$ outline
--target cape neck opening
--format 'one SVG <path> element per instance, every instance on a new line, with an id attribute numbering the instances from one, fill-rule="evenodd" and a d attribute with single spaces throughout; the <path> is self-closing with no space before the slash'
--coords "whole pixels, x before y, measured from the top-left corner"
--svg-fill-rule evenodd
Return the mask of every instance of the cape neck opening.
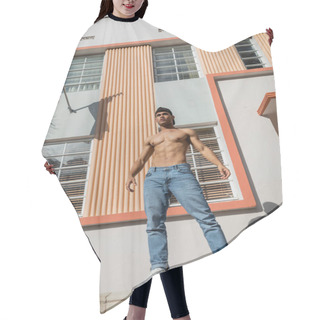
<path id="1" fill-rule="evenodd" d="M 109 12 L 108 17 L 116 21 L 127 22 L 133 22 L 139 19 L 139 16 L 135 16 L 131 18 L 121 18 L 116 16 L 111 13 L 110 14 Z"/>

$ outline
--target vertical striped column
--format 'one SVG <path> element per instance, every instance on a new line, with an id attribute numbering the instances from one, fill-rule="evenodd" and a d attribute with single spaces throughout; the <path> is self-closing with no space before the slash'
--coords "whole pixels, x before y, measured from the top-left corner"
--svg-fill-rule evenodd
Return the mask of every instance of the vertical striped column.
<path id="1" fill-rule="evenodd" d="M 211 52 L 202 50 L 198 48 L 196 49 L 201 63 L 203 72 L 206 74 L 221 73 L 238 71 L 247 70 L 241 59 L 235 47 L 232 46 L 224 50 L 216 52 Z M 265 33 L 261 33 L 253 36 L 258 43 L 266 57 L 272 65 L 272 63 L 270 48 L 268 41 L 268 35 Z"/>
<path id="2" fill-rule="evenodd" d="M 196 49 L 201 62 L 203 72 L 206 74 L 220 73 L 236 71 L 247 70 L 237 52 L 236 48 L 233 46 L 224 50 L 216 52 L 211 52 L 202 50 L 198 48 Z"/>
<path id="3" fill-rule="evenodd" d="M 253 36 L 255 40 L 256 40 L 260 47 L 262 49 L 265 56 L 269 61 L 272 66 L 272 62 L 270 46 L 268 42 L 268 37 L 267 33 L 260 33 Z"/>
<path id="4" fill-rule="evenodd" d="M 154 120 L 155 103 L 153 79 L 152 58 L 151 45 L 139 46 L 106 50 L 105 56 L 102 94 L 98 114 L 96 136 L 94 140 L 93 153 L 91 160 L 89 178 L 83 217 L 89 217 L 131 212 L 143 210 L 143 183 L 146 172 L 150 166 L 151 158 L 140 173 L 136 176 L 137 186 L 134 193 L 128 192 L 124 187 L 131 167 L 142 151 L 144 140 L 149 136 L 156 133 L 156 128 Z"/>

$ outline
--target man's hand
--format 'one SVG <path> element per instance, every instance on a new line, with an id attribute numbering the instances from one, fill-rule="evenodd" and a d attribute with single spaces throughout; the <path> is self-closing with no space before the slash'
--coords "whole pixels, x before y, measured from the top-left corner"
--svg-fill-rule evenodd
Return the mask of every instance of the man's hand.
<path id="1" fill-rule="evenodd" d="M 223 179 L 227 179 L 231 174 L 229 170 L 224 166 L 222 165 L 218 165 L 218 170 L 219 170 L 221 174 L 221 178 Z"/>
<path id="2" fill-rule="evenodd" d="M 44 166 L 45 166 L 47 171 L 51 174 L 56 174 L 54 170 L 53 165 L 51 165 L 47 162 L 45 162 Z"/>
<path id="3" fill-rule="evenodd" d="M 131 176 L 132 177 L 129 177 L 126 183 L 126 187 L 127 191 L 134 192 L 134 190 L 130 188 L 131 184 L 134 184 L 136 187 L 137 185 L 135 178 Z"/>

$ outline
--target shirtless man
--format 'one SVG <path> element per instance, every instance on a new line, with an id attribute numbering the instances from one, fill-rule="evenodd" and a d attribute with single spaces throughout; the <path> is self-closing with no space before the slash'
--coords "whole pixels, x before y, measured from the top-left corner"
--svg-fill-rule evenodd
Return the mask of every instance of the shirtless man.
<path id="1" fill-rule="evenodd" d="M 160 127 L 160 132 L 147 138 L 144 143 L 144 147 L 140 155 L 131 168 L 126 184 L 126 189 L 131 192 L 135 192 L 131 188 L 131 184 L 137 185 L 136 181 L 134 177 L 141 171 L 148 159 L 152 156 L 152 166 L 146 175 L 144 185 L 144 199 L 145 211 L 147 218 L 147 227 L 148 241 L 152 274 L 166 271 L 169 267 L 168 262 L 167 237 L 165 224 L 166 214 L 169 204 L 169 199 L 172 193 L 189 214 L 193 216 L 197 221 L 202 229 L 212 252 L 214 253 L 220 250 L 227 245 L 225 237 L 221 229 L 209 207 L 205 199 L 201 188 L 198 182 L 193 175 L 189 165 L 186 160 L 186 153 L 190 143 L 207 159 L 218 167 L 222 179 L 227 179 L 230 175 L 230 171 L 223 165 L 212 151 L 200 141 L 195 131 L 187 128 L 179 129 L 174 127 L 174 117 L 172 113 L 169 109 L 159 107 L 155 114 L 155 120 Z"/>

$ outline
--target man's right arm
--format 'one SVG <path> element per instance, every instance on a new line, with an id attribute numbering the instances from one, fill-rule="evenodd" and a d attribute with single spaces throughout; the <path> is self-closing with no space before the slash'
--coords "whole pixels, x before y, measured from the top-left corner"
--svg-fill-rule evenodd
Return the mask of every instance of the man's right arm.
<path id="1" fill-rule="evenodd" d="M 154 148 L 150 143 L 150 137 L 144 141 L 144 146 L 142 151 L 139 157 L 134 163 L 130 171 L 128 179 L 126 183 L 126 189 L 131 192 L 135 191 L 130 188 L 131 183 L 135 184 L 133 185 L 137 185 L 137 184 L 134 178 L 137 174 L 141 171 L 145 164 L 154 152 Z"/>

